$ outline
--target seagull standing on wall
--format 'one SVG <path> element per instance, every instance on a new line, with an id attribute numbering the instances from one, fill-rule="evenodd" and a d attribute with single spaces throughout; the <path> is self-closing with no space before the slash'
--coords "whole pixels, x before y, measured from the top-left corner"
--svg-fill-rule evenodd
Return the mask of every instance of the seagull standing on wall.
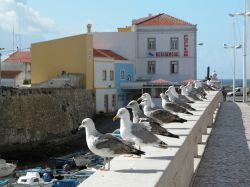
<path id="1" fill-rule="evenodd" d="M 137 149 L 130 145 L 126 142 L 122 140 L 117 138 L 114 136 L 110 134 L 103 134 L 97 131 L 95 127 L 95 125 L 92 119 L 88 118 L 87 118 L 82 121 L 82 122 L 78 129 L 85 128 L 86 130 L 86 137 L 87 145 L 90 150 L 90 151 L 99 156 L 104 157 L 106 162 L 106 158 L 116 157 L 122 155 L 132 154 L 140 156 L 141 155 L 146 153 L 142 151 Z M 108 167 L 109 168 L 105 169 L 105 164 L 102 170 L 110 170 L 110 159 L 108 162 Z"/>
<path id="2" fill-rule="evenodd" d="M 185 96 L 189 99 L 191 100 L 202 101 L 197 95 L 191 92 L 188 92 L 188 88 L 183 85 L 180 86 L 181 92 L 181 94 Z"/>
<path id="3" fill-rule="evenodd" d="M 161 124 L 174 122 L 178 122 L 182 123 L 187 121 L 187 120 L 182 118 L 177 115 L 175 115 L 163 109 L 157 109 L 155 110 L 150 107 L 151 105 L 149 100 L 145 99 L 140 103 L 143 107 L 144 114 L 150 118 L 151 118 L 155 121 Z"/>
<path id="4" fill-rule="evenodd" d="M 178 99 L 180 98 L 175 97 L 172 93 L 172 92 L 168 90 L 165 92 L 165 96 L 166 94 L 171 102 L 179 105 L 187 109 L 192 111 L 196 111 L 197 110 L 192 107 L 187 103 L 180 100 Z"/>
<path id="5" fill-rule="evenodd" d="M 180 101 L 186 103 L 194 103 L 194 101 L 192 101 L 189 99 L 184 95 L 178 94 L 176 91 L 174 86 L 170 86 L 168 89 L 168 91 L 170 91 L 174 97 L 178 99 Z"/>
<path id="6" fill-rule="evenodd" d="M 168 145 L 164 142 L 162 141 L 155 135 L 149 131 L 148 132 L 147 128 L 142 125 L 138 123 L 133 123 L 131 122 L 129 113 L 127 109 L 125 108 L 120 108 L 117 113 L 117 115 L 112 119 L 115 120 L 119 118 L 120 118 L 120 132 L 122 139 L 123 139 L 129 142 L 133 142 L 138 145 L 140 150 L 140 146 L 154 146 L 158 147 L 167 148 Z"/>
<path id="7" fill-rule="evenodd" d="M 162 125 L 156 122 L 151 118 L 147 117 L 140 108 L 138 102 L 134 100 L 133 100 L 131 101 L 130 101 L 126 107 L 126 108 L 130 108 L 132 109 L 133 117 L 133 123 L 138 123 L 145 126 L 149 131 L 155 134 L 156 134 L 169 137 L 175 138 L 179 138 L 179 136 L 169 132 L 168 131 L 167 129 L 161 126 Z"/>
<path id="8" fill-rule="evenodd" d="M 177 113 L 181 113 L 193 115 L 191 112 L 190 112 L 185 108 L 169 101 L 167 96 L 163 93 L 161 93 L 160 96 L 162 100 L 162 108 L 168 111 Z"/>

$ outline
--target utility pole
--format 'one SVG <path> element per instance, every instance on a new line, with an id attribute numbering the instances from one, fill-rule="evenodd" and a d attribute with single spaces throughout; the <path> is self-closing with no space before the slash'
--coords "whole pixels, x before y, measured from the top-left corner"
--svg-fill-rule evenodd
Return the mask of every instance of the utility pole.
<path id="1" fill-rule="evenodd" d="M 1 55 L 2 57 L 1 51 L 0 54 L 0 88 L 2 84 L 1 83 L 1 72 L 2 74 L 1 65 Z M 0 51 L 3 50 L 4 50 L 4 48 L 0 48 Z"/>

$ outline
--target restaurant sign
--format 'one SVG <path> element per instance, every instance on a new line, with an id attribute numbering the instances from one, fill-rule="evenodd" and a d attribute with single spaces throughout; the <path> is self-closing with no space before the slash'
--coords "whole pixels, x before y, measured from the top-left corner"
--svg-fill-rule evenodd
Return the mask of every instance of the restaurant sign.
<path id="1" fill-rule="evenodd" d="M 147 53 L 147 57 L 178 57 L 179 55 L 178 51 L 166 51 L 164 52 L 149 52 Z"/>

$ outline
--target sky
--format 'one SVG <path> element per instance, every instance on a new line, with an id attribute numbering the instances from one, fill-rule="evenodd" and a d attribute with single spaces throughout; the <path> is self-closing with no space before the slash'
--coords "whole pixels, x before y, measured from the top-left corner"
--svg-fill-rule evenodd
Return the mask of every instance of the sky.
<path id="1" fill-rule="evenodd" d="M 68 36 L 85 33 L 87 24 L 92 23 L 92 31 L 103 32 L 115 31 L 119 27 L 131 25 L 131 20 L 147 16 L 149 14 L 154 14 L 165 13 L 197 25 L 197 43 L 203 43 L 203 46 L 197 46 L 197 75 L 199 79 L 203 79 L 206 75 L 208 65 L 211 71 L 216 70 L 219 79 L 231 79 L 233 76 L 233 49 L 224 49 L 223 44 L 233 45 L 242 43 L 243 29 L 243 16 L 233 17 L 228 16 L 229 13 L 239 13 L 244 11 L 244 0 L 161 0 L 156 0 L 152 1 L 146 0 L 126 0 L 122 1 L 114 0 L 90 0 L 92 1 L 81 0 L 0 0 L 0 48 L 5 48 L 1 53 L 5 59 L 8 53 L 11 53 L 17 46 L 22 49 L 30 48 L 31 43 Z M 238 49 L 236 60 L 236 78 L 242 78 L 242 68 L 243 62 L 242 49 Z M 249 58 L 247 58 L 247 77 L 250 77 L 250 67 Z M 249 47 L 247 51 L 250 51 L 250 44 Z M 235 32 L 235 41 L 233 36 Z M 232 26 L 234 21 L 235 27 Z"/>

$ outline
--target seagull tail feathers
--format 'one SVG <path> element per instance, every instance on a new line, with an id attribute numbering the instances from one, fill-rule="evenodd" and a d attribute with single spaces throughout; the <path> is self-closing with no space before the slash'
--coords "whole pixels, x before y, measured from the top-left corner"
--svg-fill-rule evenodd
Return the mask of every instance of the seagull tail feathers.
<path id="1" fill-rule="evenodd" d="M 131 154 L 138 155 L 136 156 L 145 155 L 145 152 L 134 148 L 134 149 L 131 150 Z"/>
<path id="2" fill-rule="evenodd" d="M 159 142 L 159 147 L 164 148 L 168 148 L 168 144 L 162 141 Z"/>
<path id="3" fill-rule="evenodd" d="M 167 133 L 163 133 L 162 135 L 173 138 L 179 138 L 179 136 L 169 132 L 165 132 Z"/>
<path id="4" fill-rule="evenodd" d="M 186 111 L 185 114 L 188 114 L 193 115 L 193 113 Z"/>
<path id="5" fill-rule="evenodd" d="M 190 106 L 188 109 L 192 111 L 196 111 L 196 109 Z"/>
<path id="6" fill-rule="evenodd" d="M 181 122 L 179 123 L 187 122 L 187 120 L 182 118 L 178 118 L 178 120 L 177 118 L 175 122 Z"/>

